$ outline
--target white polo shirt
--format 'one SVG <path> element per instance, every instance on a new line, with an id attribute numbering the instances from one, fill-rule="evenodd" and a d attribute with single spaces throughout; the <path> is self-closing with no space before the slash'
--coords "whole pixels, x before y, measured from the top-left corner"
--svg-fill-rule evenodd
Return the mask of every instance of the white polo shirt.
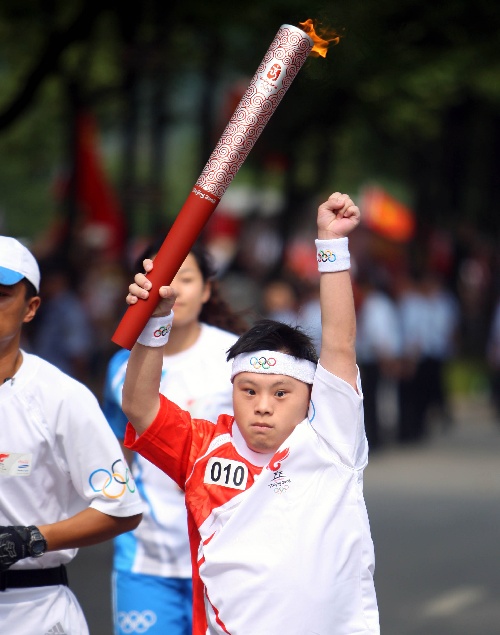
<path id="1" fill-rule="evenodd" d="M 70 517 L 90 506 L 108 515 L 126 517 L 142 513 L 143 504 L 118 442 L 109 427 L 94 395 L 83 385 L 39 357 L 23 352 L 23 363 L 13 379 L 0 386 L 0 525 L 37 525 L 50 524 Z M 47 553 L 38 559 L 27 558 L 13 565 L 12 569 L 54 567 L 68 562 L 78 553 L 76 548 Z"/>
<path id="2" fill-rule="evenodd" d="M 23 363 L 13 379 L 0 386 L 0 525 L 42 525 L 64 520 L 89 507 L 115 517 L 128 517 L 142 512 L 143 504 L 118 442 L 109 427 L 94 395 L 84 386 L 39 357 L 23 352 Z M 0 621 L 2 632 L 20 635 L 63 633 L 70 635 L 88 635 L 88 628 L 81 608 L 71 589 L 62 585 L 26 588 L 13 588 L 0 592 Z M 45 553 L 41 558 L 26 558 L 12 565 L 11 569 L 50 568 L 67 563 L 77 554 L 77 548 Z"/>

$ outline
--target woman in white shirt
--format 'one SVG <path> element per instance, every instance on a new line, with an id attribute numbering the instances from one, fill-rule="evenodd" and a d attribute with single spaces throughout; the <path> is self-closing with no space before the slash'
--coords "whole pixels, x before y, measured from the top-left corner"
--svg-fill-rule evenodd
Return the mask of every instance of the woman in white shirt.
<path id="1" fill-rule="evenodd" d="M 186 511 L 183 493 L 172 480 L 140 455 L 132 453 L 130 461 L 139 490 L 146 503 L 143 521 L 136 530 L 115 541 L 113 584 L 113 616 L 116 635 L 133 632 L 133 628 L 147 629 L 148 635 L 192 635 L 192 570 L 189 547 Z M 195 417 L 214 420 L 221 411 L 232 415 L 232 385 L 230 381 L 231 364 L 226 361 L 226 352 L 247 326 L 241 317 L 231 311 L 219 293 L 209 255 L 201 245 L 196 244 L 171 283 L 179 293 L 175 308 L 175 319 L 168 343 L 164 347 L 161 393 L 172 398 Z M 105 385 L 103 410 L 118 439 L 123 440 L 127 420 L 121 409 L 121 395 L 129 354 L 129 350 L 119 350 L 110 361 Z M 155 254 L 161 246 L 160 242 L 146 251 L 140 261 Z"/>

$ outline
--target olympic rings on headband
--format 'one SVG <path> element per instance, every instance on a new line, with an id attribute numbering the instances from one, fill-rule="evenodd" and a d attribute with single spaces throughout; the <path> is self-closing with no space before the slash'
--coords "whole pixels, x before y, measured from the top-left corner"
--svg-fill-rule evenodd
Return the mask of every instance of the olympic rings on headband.
<path id="1" fill-rule="evenodd" d="M 262 368 L 266 370 L 276 365 L 276 359 L 271 357 L 268 360 L 264 357 L 256 358 L 258 357 L 254 356 L 250 359 L 250 363 L 255 369 Z"/>

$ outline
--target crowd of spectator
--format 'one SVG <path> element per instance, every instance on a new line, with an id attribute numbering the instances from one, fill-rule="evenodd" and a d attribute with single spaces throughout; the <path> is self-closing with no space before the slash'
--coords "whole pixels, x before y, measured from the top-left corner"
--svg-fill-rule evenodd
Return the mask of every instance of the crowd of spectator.
<path id="1" fill-rule="evenodd" d="M 363 232 L 352 249 L 354 265 L 352 271 L 358 319 L 357 332 L 357 356 L 363 384 L 366 429 L 372 450 L 389 442 L 410 443 L 422 441 L 430 434 L 436 420 L 444 431 L 453 424 L 453 405 L 450 401 L 449 371 L 457 360 L 482 367 L 495 412 L 500 419 L 500 268 L 489 250 L 481 248 L 476 234 L 467 246 L 454 237 L 434 232 L 422 248 L 426 254 L 414 263 L 407 255 L 414 245 L 397 246 L 395 258 L 393 246 Z M 76 251 L 77 257 L 62 262 L 51 256 L 41 260 L 43 302 L 38 323 L 27 334 L 26 346 L 87 384 L 100 399 L 107 362 L 117 349 L 111 337 L 125 309 L 124 299 L 131 272 L 131 264 L 148 241 L 144 238 L 131 245 L 128 263 L 107 260 L 105 253 L 86 251 L 84 245 Z M 283 239 L 276 228 L 262 221 L 257 232 L 254 224 L 241 231 L 227 251 L 230 257 L 224 261 L 214 239 L 214 259 L 220 271 L 220 285 L 230 304 L 245 315 L 248 323 L 263 316 L 302 326 L 319 346 L 321 331 L 318 282 L 313 254 L 307 250 L 308 235 Z M 264 249 L 254 248 L 258 242 Z"/>

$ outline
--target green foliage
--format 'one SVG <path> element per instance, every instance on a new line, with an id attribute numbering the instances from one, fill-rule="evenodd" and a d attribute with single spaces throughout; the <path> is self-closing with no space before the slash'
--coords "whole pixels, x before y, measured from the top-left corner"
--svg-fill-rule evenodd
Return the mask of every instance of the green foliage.
<path id="1" fill-rule="evenodd" d="M 499 4 L 491 0 L 476 0 L 473 7 L 465 0 L 426 4 L 415 0 L 338 0 L 334 3 L 298 0 L 256 0 L 252 3 L 162 2 L 150 0 L 134 4 L 105 0 L 41 1 L 37 0 L 3 0 L 0 10 L 0 207 L 7 219 L 7 232 L 33 234 L 47 226 L 59 211 L 51 193 L 54 176 L 70 162 L 71 113 L 76 101 L 89 105 L 99 118 L 106 167 L 113 182 L 121 187 L 135 168 L 136 183 L 124 191 L 134 232 L 149 227 L 162 212 L 150 201 L 161 200 L 162 208 L 175 209 L 182 203 L 224 121 L 225 90 L 240 78 L 248 82 L 281 23 L 295 24 L 311 17 L 341 34 L 340 44 L 331 48 L 325 60 L 309 59 L 248 159 L 245 172 L 261 169 L 270 153 L 279 152 L 291 168 L 290 184 L 301 192 L 312 192 L 339 178 L 351 191 L 373 176 L 400 183 L 403 189 L 424 187 L 416 182 L 412 165 L 435 152 L 447 139 L 449 122 L 456 110 L 468 106 L 476 119 L 485 120 L 485 130 L 493 129 L 500 115 Z M 479 154 L 494 157 L 493 135 L 483 134 Z M 125 139 L 134 125 L 136 157 L 131 158 Z M 24 101 L 20 97 L 34 79 L 36 84 Z M 464 127 L 463 147 L 473 143 Z M 154 181 L 155 166 L 161 173 L 161 184 Z M 155 189 L 162 188 L 164 199 L 160 199 Z M 154 146 L 161 136 L 165 145 Z"/>
<path id="2" fill-rule="evenodd" d="M 65 118 L 61 108 L 62 103 L 58 96 L 59 90 L 52 80 L 40 92 L 37 99 L 22 118 L 16 121 L 0 134 L 0 217 L 4 217 L 3 229 L 8 233 L 32 237 L 46 229 L 49 220 L 57 211 L 52 189 L 64 155 L 65 129 Z"/>

